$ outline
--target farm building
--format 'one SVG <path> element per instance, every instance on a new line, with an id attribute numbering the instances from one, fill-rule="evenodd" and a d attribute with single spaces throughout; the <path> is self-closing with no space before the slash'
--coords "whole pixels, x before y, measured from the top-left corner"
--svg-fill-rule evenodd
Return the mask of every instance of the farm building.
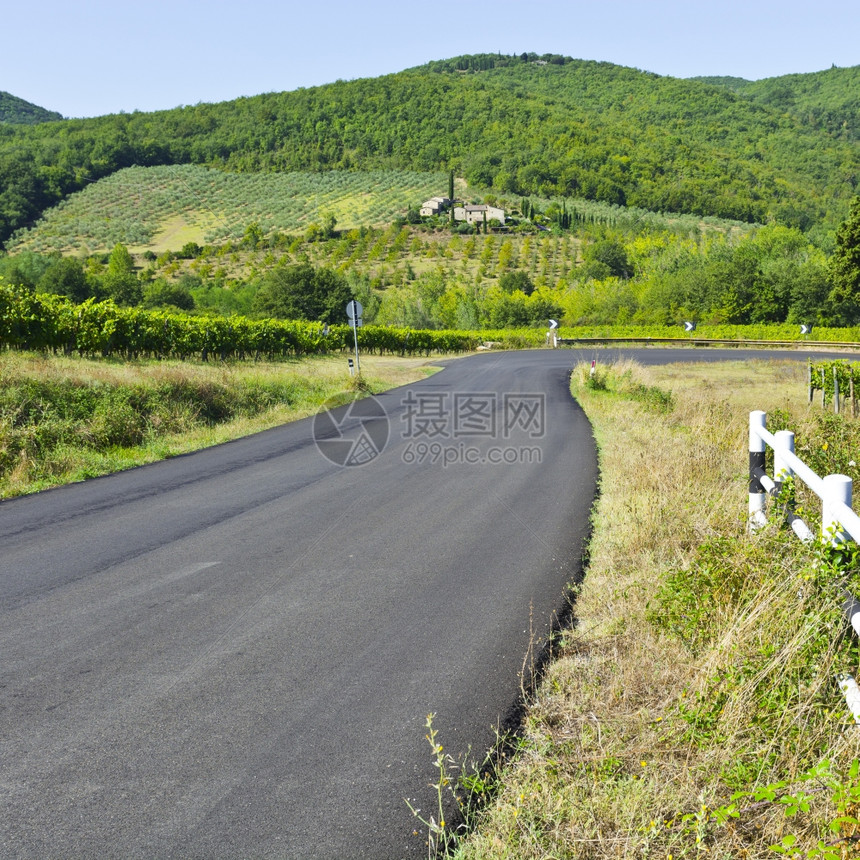
<path id="1" fill-rule="evenodd" d="M 486 219 L 487 223 L 495 218 L 500 224 L 504 225 L 505 221 L 505 210 L 485 204 L 476 205 L 468 204 L 461 207 L 455 207 L 454 212 L 454 217 L 455 221 L 465 221 L 470 224 L 481 223 Z"/>
<path id="2" fill-rule="evenodd" d="M 423 217 L 438 215 L 449 207 L 452 202 L 449 198 L 436 196 L 431 198 L 423 203 L 420 209 L 420 215 Z"/>

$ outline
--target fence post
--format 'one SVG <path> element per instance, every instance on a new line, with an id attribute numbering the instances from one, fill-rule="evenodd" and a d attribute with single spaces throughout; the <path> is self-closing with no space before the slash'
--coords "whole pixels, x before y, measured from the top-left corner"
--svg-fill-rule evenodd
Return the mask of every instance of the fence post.
<path id="1" fill-rule="evenodd" d="M 774 435 L 778 443 L 774 448 L 774 472 L 773 477 L 782 497 L 782 508 L 786 519 L 793 506 L 793 490 L 791 498 L 786 498 L 783 491 L 783 485 L 793 477 L 793 471 L 782 456 L 783 451 L 795 454 L 795 435 L 793 431 L 787 430 L 776 431 Z"/>
<path id="2" fill-rule="evenodd" d="M 757 410 L 750 413 L 749 420 L 749 524 L 751 529 L 766 522 L 765 510 L 766 494 L 757 474 L 760 470 L 764 470 L 766 445 L 756 431 L 757 428 L 766 429 L 766 412 Z"/>
<path id="3" fill-rule="evenodd" d="M 808 403 L 812 405 L 813 399 L 812 369 L 811 359 L 809 358 L 807 368 L 807 375 L 808 397 Z"/>
<path id="4" fill-rule="evenodd" d="M 834 411 L 837 416 L 840 412 L 840 396 L 838 374 L 836 365 L 834 364 L 833 368 L 834 388 Z"/>
<path id="5" fill-rule="evenodd" d="M 851 401 L 851 413 L 853 418 L 856 418 L 857 414 L 857 407 L 854 389 L 853 368 L 849 372 L 849 397 Z"/>
<path id="6" fill-rule="evenodd" d="M 836 678 L 840 691 L 842 692 L 855 723 L 860 724 L 860 689 L 852 676 L 846 673 L 839 673 Z"/>
<path id="7" fill-rule="evenodd" d="M 787 451 L 793 455 L 795 452 L 795 435 L 793 431 L 787 430 L 776 431 L 774 435 L 780 443 L 780 448 L 774 448 L 774 480 L 781 483 L 793 477 L 793 472 L 790 466 L 786 463 L 781 455 L 782 451 Z"/>
<path id="8" fill-rule="evenodd" d="M 852 479 L 846 475 L 835 474 L 824 477 L 824 489 L 822 509 L 822 536 L 825 540 L 829 540 L 834 546 L 847 540 L 849 536 L 842 530 L 838 518 L 831 510 L 830 501 L 842 502 L 850 508 L 852 504 Z"/>

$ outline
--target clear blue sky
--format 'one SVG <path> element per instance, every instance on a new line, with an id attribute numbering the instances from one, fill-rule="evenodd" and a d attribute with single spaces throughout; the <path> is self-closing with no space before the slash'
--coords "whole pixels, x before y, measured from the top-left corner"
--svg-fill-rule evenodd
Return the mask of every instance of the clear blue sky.
<path id="1" fill-rule="evenodd" d="M 480 52 L 552 52 L 583 59 L 604 60 L 665 75 L 731 75 L 753 79 L 860 64 L 860 7 L 855 0 L 762 0 L 532 0 L 439 0 L 420 3 L 384 0 L 302 0 L 213 0 L 209 3 L 157 0 L 134 4 L 103 0 L 33 0 L 6 4 L 1 17 L 0 89 L 70 117 L 162 109 L 390 73 L 435 59 Z"/>

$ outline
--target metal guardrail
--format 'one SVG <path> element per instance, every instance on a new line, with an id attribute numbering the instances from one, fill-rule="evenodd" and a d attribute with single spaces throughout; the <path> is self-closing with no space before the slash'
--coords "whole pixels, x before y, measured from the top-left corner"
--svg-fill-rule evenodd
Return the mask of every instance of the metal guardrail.
<path id="1" fill-rule="evenodd" d="M 812 341 L 780 341 L 748 340 L 658 337 L 604 337 L 602 338 L 557 338 L 558 345 L 587 345 L 609 343 L 663 344 L 697 346 L 718 346 L 753 347 L 822 348 L 831 347 L 843 349 L 855 349 L 860 350 L 860 342 Z"/>

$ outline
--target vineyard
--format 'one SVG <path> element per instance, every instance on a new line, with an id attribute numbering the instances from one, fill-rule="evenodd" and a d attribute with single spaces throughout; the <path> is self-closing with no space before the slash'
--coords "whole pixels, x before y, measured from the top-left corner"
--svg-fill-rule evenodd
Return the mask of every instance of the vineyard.
<path id="1" fill-rule="evenodd" d="M 136 358 L 219 359 L 275 359 L 343 351 L 355 347 L 351 328 L 347 324 L 327 327 L 317 323 L 266 319 L 254 320 L 243 317 L 194 316 L 186 314 L 118 307 L 110 301 L 74 304 L 61 297 L 19 291 L 0 285 L 0 347 L 51 351 L 70 355 Z M 543 343 L 543 332 L 533 329 L 490 332 L 428 331 L 381 326 L 367 326 L 359 329 L 359 349 L 374 354 L 424 355 L 473 351 L 486 339 L 514 349 Z"/>
<path id="2" fill-rule="evenodd" d="M 856 393 L 860 391 L 860 363 L 841 360 L 811 362 L 809 366 L 809 380 L 810 398 L 815 391 L 822 392 L 822 404 L 826 405 L 833 402 L 837 391 L 841 399 L 854 398 Z M 852 407 L 852 412 L 856 414 L 856 402 Z"/>
<path id="3" fill-rule="evenodd" d="M 190 165 L 175 166 L 126 168 L 91 185 L 49 210 L 32 230 L 19 231 L 9 243 L 10 250 L 95 252 L 122 243 L 136 248 L 158 247 L 161 234 L 170 234 L 178 219 L 185 227 L 184 241 L 215 243 L 241 238 L 249 224 L 256 224 L 264 235 L 280 232 L 299 232 L 331 213 L 344 228 L 387 223 L 427 197 L 441 193 L 447 186 L 447 175 L 404 171 L 263 173 L 236 174 Z"/>

